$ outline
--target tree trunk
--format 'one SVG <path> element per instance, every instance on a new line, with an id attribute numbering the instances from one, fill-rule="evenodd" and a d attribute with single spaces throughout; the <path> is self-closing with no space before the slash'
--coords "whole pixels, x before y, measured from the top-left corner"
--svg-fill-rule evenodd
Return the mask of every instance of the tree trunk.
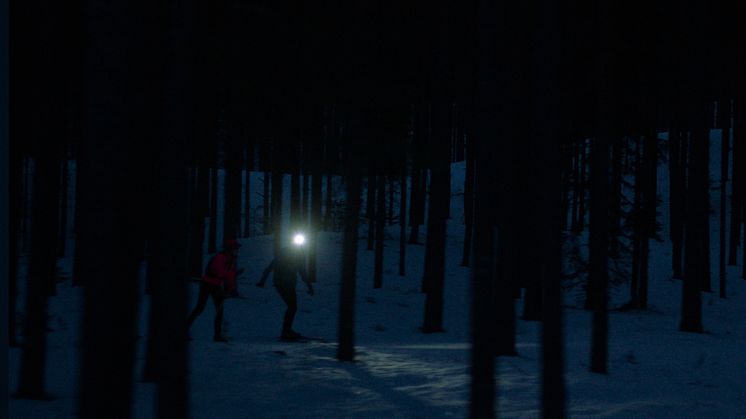
<path id="1" fill-rule="evenodd" d="M 686 164 L 688 155 L 685 137 L 676 125 L 669 130 L 669 138 L 670 156 L 669 160 L 670 168 L 670 211 L 671 227 L 670 236 L 672 243 L 672 260 L 673 278 L 678 279 L 683 279 L 683 254 L 684 228 L 686 205 L 686 200 L 685 196 L 686 188 Z"/>
<path id="2" fill-rule="evenodd" d="M 562 149 L 562 160 L 563 164 L 562 179 L 561 211 L 562 211 L 561 227 L 562 231 L 567 231 L 569 223 L 568 222 L 569 211 L 571 210 L 571 205 L 570 194 L 572 186 L 571 178 L 572 166 L 572 157 L 570 153 L 570 148 L 567 144 L 563 144 Z"/>
<path id="3" fill-rule="evenodd" d="M 307 163 L 304 159 L 304 167 L 302 185 L 302 196 L 300 216 L 300 222 L 304 231 L 310 227 L 310 207 L 311 203 L 310 190 L 310 184 L 311 176 L 307 168 Z"/>
<path id="4" fill-rule="evenodd" d="M 194 278 L 201 278 L 203 271 L 203 254 L 205 234 L 205 218 L 207 214 L 209 199 L 209 168 L 204 163 L 194 168 L 193 172 L 196 179 L 196 184 L 194 194 L 192 200 L 193 204 L 191 214 L 190 255 L 189 257 L 190 269 L 189 275 Z"/>
<path id="5" fill-rule="evenodd" d="M 657 146 L 658 134 L 651 122 L 649 122 L 650 126 L 645 134 L 644 145 L 644 167 L 643 174 L 644 178 L 643 193 L 642 232 L 641 237 L 640 260 L 640 277 L 637 300 L 640 309 L 646 310 L 648 298 L 649 266 L 650 253 L 649 246 L 650 240 L 655 238 L 657 218 L 656 216 L 657 198 Z"/>
<path id="6" fill-rule="evenodd" d="M 19 144 L 13 140 L 13 144 L 9 142 L 8 162 L 9 174 L 8 178 L 9 196 L 7 201 L 9 206 L 8 235 L 8 330 L 9 337 L 8 344 L 11 348 L 18 346 L 16 327 L 16 318 L 19 251 L 20 247 L 19 236 L 21 222 L 22 192 L 22 155 Z M 15 125 L 11 125 L 11 138 L 15 138 Z"/>
<path id="7" fill-rule="evenodd" d="M 346 201 L 341 272 L 340 299 L 340 308 L 338 328 L 338 343 L 336 357 L 341 361 L 354 361 L 354 334 L 355 296 L 357 269 L 358 221 L 360 202 L 360 191 L 361 181 L 356 156 L 347 156 L 348 160 L 346 190 L 347 197 Z"/>
<path id="8" fill-rule="evenodd" d="M 421 201 L 421 194 L 422 188 L 420 185 L 422 182 L 422 173 L 423 171 L 413 164 L 418 160 L 418 157 L 413 158 L 412 180 L 411 191 L 410 195 L 411 199 L 409 223 L 411 229 L 409 243 L 414 244 L 419 244 L 419 226 L 422 222 L 422 208 L 424 204 Z"/>
<path id="9" fill-rule="evenodd" d="M 382 288 L 383 265 L 386 217 L 386 177 L 382 174 L 377 176 L 377 192 L 375 232 L 375 249 L 374 272 L 374 289 Z"/>
<path id="10" fill-rule="evenodd" d="M 284 233 L 282 228 L 283 204 L 283 191 L 284 187 L 283 182 L 283 173 L 276 163 L 272 173 L 272 204 L 272 229 L 274 236 L 274 254 L 278 256 L 282 243 L 283 235 Z"/>
<path id="11" fill-rule="evenodd" d="M 578 220 L 578 232 L 584 231 L 585 227 L 587 207 L 586 195 L 587 183 L 587 169 L 588 165 L 587 158 L 588 151 L 587 140 L 583 139 L 580 143 L 580 174 L 579 180 L 580 184 L 579 187 Z"/>
<path id="12" fill-rule="evenodd" d="M 376 184 L 376 176 L 373 168 L 371 167 L 368 172 L 367 183 L 366 210 L 366 217 L 368 221 L 367 251 L 374 250 L 375 236 L 375 223 L 376 219 L 375 210 Z"/>
<path id="13" fill-rule="evenodd" d="M 49 294 L 50 286 L 54 286 L 56 270 L 57 251 L 55 238 L 58 230 L 58 211 L 49 211 L 50 208 L 59 208 L 59 182 L 60 172 L 59 161 L 54 151 L 37 149 L 33 185 L 31 221 L 32 222 L 31 249 L 29 260 L 25 310 L 24 333 L 17 396 L 22 398 L 41 399 L 46 398 L 45 387 L 47 336 L 47 298 Z M 49 135 L 40 134 L 45 137 Z"/>
<path id="14" fill-rule="evenodd" d="M 265 235 L 272 234 L 272 226 L 271 222 L 272 218 L 270 214 L 271 213 L 270 202 L 270 195 L 271 175 L 271 171 L 264 171 L 263 186 L 263 230 Z"/>
<path id="15" fill-rule="evenodd" d="M 644 239 L 644 232 L 642 225 L 644 221 L 643 206 L 643 198 L 644 168 L 642 146 L 642 142 L 639 138 L 635 138 L 635 172 L 634 199 L 632 213 L 633 224 L 632 259 L 630 290 L 630 300 L 628 304 L 630 308 L 639 308 L 639 288 L 641 268 L 642 248 L 642 243 Z"/>
<path id="16" fill-rule="evenodd" d="M 610 214 L 610 224 L 609 229 L 610 243 L 609 256 L 614 258 L 619 256 L 619 251 L 620 237 L 622 233 L 622 142 L 615 137 L 612 141 L 611 178 L 610 193 L 610 206 L 609 210 Z"/>
<path id="17" fill-rule="evenodd" d="M 291 180 L 290 209 L 290 221 L 291 229 L 297 229 L 301 224 L 301 214 L 302 210 L 301 205 L 301 193 L 300 170 L 299 163 L 297 157 L 297 144 L 293 144 L 292 149 L 292 156 L 295 157 L 290 160 Z"/>
<path id="18" fill-rule="evenodd" d="M 744 176 L 743 146 L 736 140 L 738 134 L 736 124 L 738 117 L 735 110 L 739 104 L 736 100 L 733 106 L 732 112 L 733 124 L 732 158 L 733 164 L 732 170 L 731 193 L 731 212 L 729 245 L 728 264 L 734 267 L 738 262 L 738 248 L 740 241 L 743 207 L 742 206 L 742 188 Z"/>
<path id="19" fill-rule="evenodd" d="M 210 178 L 210 221 L 208 245 L 208 253 L 212 254 L 217 251 L 217 220 L 218 214 L 217 209 L 218 205 L 218 191 L 219 183 L 218 181 L 219 165 L 216 157 L 213 161 L 214 166 L 210 170 L 211 175 Z"/>
<path id="20" fill-rule="evenodd" d="M 324 223 L 327 229 L 331 230 L 333 223 L 333 177 L 330 173 L 326 177 L 325 205 L 325 213 L 324 217 L 325 221 Z"/>
<path id="21" fill-rule="evenodd" d="M 60 192 L 59 228 L 57 251 L 57 257 L 64 258 L 66 254 L 68 223 L 67 224 L 69 199 L 68 200 L 69 186 L 69 172 L 68 157 L 66 152 L 63 152 L 60 162 L 60 184 L 59 188 Z"/>
<path id="22" fill-rule="evenodd" d="M 33 173 L 32 168 L 32 163 L 30 158 L 23 158 L 23 195 L 22 216 L 21 239 L 21 254 L 28 254 L 30 245 L 30 222 L 31 216 L 30 201 L 32 185 L 32 177 Z"/>
<path id="23" fill-rule="evenodd" d="M 399 220 L 400 229 L 399 258 L 399 276 L 406 276 L 406 244 L 407 198 L 407 161 L 404 157 L 402 168 L 402 173 L 400 181 L 400 197 Z"/>
<path id="24" fill-rule="evenodd" d="M 422 330 L 426 333 L 443 332 L 443 311 L 445 280 L 445 269 L 447 230 L 448 208 L 450 204 L 450 161 L 449 157 L 450 145 L 451 120 L 448 116 L 451 107 L 449 103 L 434 103 L 433 108 L 434 117 L 432 121 L 433 160 L 431 173 L 430 202 L 428 218 L 427 243 L 423 282 L 426 295 L 423 326 Z"/>
<path id="25" fill-rule="evenodd" d="M 582 183 L 580 177 L 580 153 L 579 140 L 572 141 L 573 159 L 573 168 L 572 172 L 573 188 L 573 194 L 571 216 L 571 230 L 576 234 L 579 230 L 579 217 L 580 197 L 581 193 L 580 191 Z"/>
<path id="26" fill-rule="evenodd" d="M 321 207 L 322 209 L 322 182 L 321 167 L 315 162 L 314 171 L 311 183 L 312 196 L 311 199 L 311 217 L 309 231 L 311 237 L 309 249 L 310 250 L 308 264 L 309 277 L 312 282 L 317 282 L 317 258 L 320 235 L 322 218 Z"/>
<path id="27" fill-rule="evenodd" d="M 720 196 L 720 223 L 719 228 L 720 232 L 719 253 L 719 294 L 720 298 L 727 298 L 727 291 L 726 284 L 727 280 L 726 259 L 726 253 L 727 201 L 727 182 L 729 171 L 730 125 L 731 114 L 730 113 L 730 99 L 718 101 L 718 119 L 720 120 L 721 136 L 721 163 Z"/>
<path id="28" fill-rule="evenodd" d="M 162 84 L 150 78 L 154 65 L 149 58 L 163 55 L 159 40 L 152 37 L 158 31 L 145 20 L 146 11 L 130 4 L 88 1 L 87 6 L 89 38 L 97 40 L 88 44 L 87 125 L 85 142 L 86 186 L 82 204 L 86 206 L 84 223 L 96 222 L 94 227 L 83 228 L 84 234 L 80 242 L 83 255 L 82 282 L 86 284 L 81 339 L 81 357 L 78 414 L 83 419 L 109 416 L 114 412 L 121 417 L 131 417 L 133 404 L 133 370 L 135 358 L 137 297 L 140 268 L 147 229 L 149 171 L 141 167 L 152 167 L 147 150 L 151 150 L 155 127 L 151 123 L 157 118 L 151 118 L 160 99 L 155 93 Z M 179 302 L 186 273 L 186 268 L 169 291 L 169 299 Z M 179 360 L 184 341 L 169 348 L 171 360 Z M 169 242 L 178 248 L 187 244 L 186 236 L 169 236 Z M 173 201 L 175 211 L 186 211 L 186 204 Z M 107 71 L 112 68 L 127 69 L 127 71 Z M 181 138 L 176 133 L 168 138 Z M 176 220 L 180 216 L 169 213 Z M 147 9 L 156 13 L 164 11 Z"/>
<path id="29" fill-rule="evenodd" d="M 394 207 L 395 187 L 394 176 L 388 176 L 388 194 L 389 198 L 388 202 L 387 219 L 387 225 L 394 225 Z"/>
<path id="30" fill-rule="evenodd" d="M 225 145 L 226 152 L 225 167 L 224 212 L 223 223 L 223 241 L 240 237 L 241 209 L 242 166 L 240 132 L 238 127 L 231 127 L 233 131 L 229 136 Z"/>
<path id="31" fill-rule="evenodd" d="M 589 293 L 593 295 L 590 299 L 593 313 L 591 360 L 590 371 L 603 374 L 607 374 L 608 350 L 608 262 L 609 226 L 608 222 L 609 210 L 609 184 L 608 180 L 609 160 L 609 144 L 610 140 L 607 126 L 606 131 L 593 140 L 591 147 L 591 204 L 589 250 L 590 254 Z M 608 112 L 610 97 L 602 97 L 599 112 Z M 601 115 L 602 120 L 608 120 L 612 115 Z"/>
<path id="32" fill-rule="evenodd" d="M 707 253 L 704 247 L 708 214 L 709 191 L 708 178 L 707 150 L 708 145 L 707 126 L 705 121 L 706 113 L 697 112 L 692 115 L 695 120 L 691 138 L 689 165 L 689 172 L 687 186 L 687 203 L 685 237 L 685 253 L 680 330 L 699 333 L 703 332 L 702 319 L 702 313 L 701 292 L 706 276 L 704 259 Z"/>
<path id="33" fill-rule="evenodd" d="M 473 139 L 469 138 L 465 140 L 465 160 L 466 165 L 464 187 L 464 214 L 465 230 L 463 252 L 461 266 L 467 267 L 470 266 L 474 220 L 474 172 L 475 160 L 474 151 L 475 145 L 472 144 Z"/>
<path id="34" fill-rule="evenodd" d="M 249 148 L 246 153 L 245 177 L 244 184 L 244 201 L 243 206 L 244 210 L 243 225 L 244 223 L 243 233 L 243 237 L 251 237 L 252 210 L 251 203 L 252 203 L 251 196 L 251 175 L 253 167 L 253 154 Z"/>

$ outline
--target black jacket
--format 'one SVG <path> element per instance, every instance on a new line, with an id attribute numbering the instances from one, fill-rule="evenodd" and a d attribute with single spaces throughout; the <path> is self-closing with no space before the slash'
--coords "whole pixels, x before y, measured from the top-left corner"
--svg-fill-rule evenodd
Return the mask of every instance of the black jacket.
<path id="1" fill-rule="evenodd" d="M 263 272 L 260 282 L 264 283 L 270 272 L 274 272 L 273 277 L 273 282 L 276 287 L 285 288 L 295 288 L 298 274 L 304 282 L 308 283 L 308 279 L 305 267 L 304 259 L 300 253 L 285 253 L 273 259 Z"/>

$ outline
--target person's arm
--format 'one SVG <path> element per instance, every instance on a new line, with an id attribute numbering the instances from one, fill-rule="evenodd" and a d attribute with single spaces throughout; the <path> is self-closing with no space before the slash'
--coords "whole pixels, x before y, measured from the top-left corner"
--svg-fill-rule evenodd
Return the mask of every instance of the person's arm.
<path id="1" fill-rule="evenodd" d="M 265 283 L 267 278 L 274 268 L 276 264 L 277 259 L 275 257 L 265 269 L 260 280 L 256 285 L 259 287 L 263 287 Z"/>

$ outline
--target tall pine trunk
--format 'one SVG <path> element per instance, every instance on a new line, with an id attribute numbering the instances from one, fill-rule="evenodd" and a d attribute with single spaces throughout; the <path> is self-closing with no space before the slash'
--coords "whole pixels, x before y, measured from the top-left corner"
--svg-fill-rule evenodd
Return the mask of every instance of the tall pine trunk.
<path id="1" fill-rule="evenodd" d="M 399 219 L 400 230 L 399 245 L 399 275 L 402 276 L 406 275 L 406 243 L 407 209 L 407 160 L 405 156 L 401 169 L 402 171 L 400 182 L 400 196 Z"/>
<path id="2" fill-rule="evenodd" d="M 599 137 L 595 138 L 591 145 L 591 201 L 589 250 L 590 254 L 589 291 L 592 295 L 590 299 L 593 312 L 591 359 L 590 370 L 597 373 L 606 374 L 608 359 L 608 257 L 609 235 L 609 184 L 608 180 L 609 158 L 609 145 L 610 141 L 608 127 L 604 126 L 604 132 L 599 133 Z M 610 97 L 600 97 L 600 112 L 608 112 L 610 108 Z M 599 117 L 607 124 L 612 115 L 604 114 Z"/>
<path id="3" fill-rule="evenodd" d="M 422 330 L 426 333 L 443 332 L 443 307 L 444 299 L 446 250 L 448 209 L 450 202 L 449 184 L 450 180 L 450 161 L 449 157 L 450 143 L 450 120 L 447 116 L 450 107 L 448 103 L 434 103 L 434 117 L 432 123 L 433 158 L 431 174 L 430 201 L 428 219 L 427 242 L 423 280 L 423 286 L 426 296 L 424 318 Z"/>
<path id="4" fill-rule="evenodd" d="M 684 134 L 680 130 L 678 126 L 674 124 L 669 131 L 669 146 L 670 184 L 669 188 L 670 194 L 670 216 L 671 222 L 670 233 L 670 237 L 672 244 L 672 262 L 673 278 L 678 279 L 683 279 L 683 261 L 684 227 L 686 212 L 686 165 L 688 153 L 687 141 Z"/>
<path id="5" fill-rule="evenodd" d="M 727 222 L 727 188 L 729 169 L 730 141 L 730 122 L 731 118 L 730 109 L 730 99 L 727 99 L 718 101 L 718 112 L 719 126 L 721 129 L 721 157 L 720 190 L 719 239 L 719 294 L 720 298 L 727 298 L 727 290 L 726 285 L 727 279 L 726 258 L 727 232 L 726 234 Z"/>
<path id="6" fill-rule="evenodd" d="M 333 177 L 331 173 L 326 176 L 325 204 L 324 224 L 329 231 L 333 226 L 333 221 L 334 217 L 333 210 Z"/>
<path id="7" fill-rule="evenodd" d="M 60 162 L 60 183 L 59 190 L 60 196 L 58 238 L 57 251 L 57 255 L 60 259 L 66 256 L 68 224 L 69 188 L 69 164 L 67 152 L 63 151 Z"/>
<path id="8" fill-rule="evenodd" d="M 612 141 L 611 178 L 609 202 L 610 223 L 609 228 L 610 243 L 609 256 L 614 258 L 619 256 L 619 251 L 620 237 L 622 234 L 622 177 L 622 142 L 616 136 Z"/>
<path id="9" fill-rule="evenodd" d="M 272 210 L 272 229 L 274 236 L 274 254 L 278 256 L 282 243 L 282 236 L 284 233 L 282 228 L 283 206 L 283 191 L 284 187 L 283 180 L 283 174 L 278 164 L 275 164 L 273 168 L 272 177 L 272 200 L 271 204 Z"/>
<path id="10" fill-rule="evenodd" d="M 149 171 L 141 168 L 152 167 L 148 157 L 153 146 L 151 110 L 137 105 L 161 103 L 155 93 L 159 85 L 152 75 L 160 69 L 148 59 L 164 52 L 157 48 L 162 42 L 154 36 L 158 32 L 144 17 L 149 12 L 166 12 L 149 7 L 128 4 L 88 1 L 87 7 L 89 39 L 96 39 L 88 45 L 87 124 L 85 143 L 86 173 L 86 186 L 81 203 L 86 206 L 84 223 L 95 222 L 95 226 L 83 229 L 84 235 L 80 240 L 83 264 L 81 281 L 85 284 L 81 345 L 81 357 L 78 413 L 82 419 L 106 417 L 113 412 L 122 417 L 132 416 L 139 272 L 146 234 L 147 189 Z M 184 280 L 185 270 L 168 298 L 179 301 Z M 171 236 L 177 247 L 187 245 L 186 236 Z M 180 347 L 174 346 L 170 355 L 173 360 L 179 359 Z M 186 207 L 176 202 L 176 211 L 185 211 Z M 127 68 L 127 71 L 109 72 L 110 68 Z"/>
<path id="11" fill-rule="evenodd" d="M 244 210 L 243 219 L 243 237 L 251 237 L 252 210 L 252 202 L 251 195 L 252 191 L 251 184 L 251 174 L 253 170 L 253 149 L 250 144 L 247 146 L 246 157 L 244 187 L 244 199 L 243 206 Z"/>
<path id="12" fill-rule="evenodd" d="M 233 123 L 232 132 L 226 141 L 225 148 L 225 177 L 224 200 L 223 233 L 223 241 L 240 237 L 241 212 L 242 166 L 240 132 L 238 127 Z"/>
<path id="13" fill-rule="evenodd" d="M 340 305 L 338 328 L 338 342 L 336 356 L 340 361 L 354 361 L 355 352 L 354 348 L 355 298 L 357 267 L 358 230 L 358 220 L 360 207 L 361 183 L 361 178 L 358 166 L 357 150 L 353 147 L 350 154 L 347 158 L 347 165 L 345 169 L 347 179 L 346 186 L 346 199 L 341 268 Z"/>
<path id="14" fill-rule="evenodd" d="M 744 162 L 743 145 L 736 141 L 739 134 L 737 124 L 739 119 L 736 111 L 741 104 L 736 100 L 733 105 L 732 113 L 733 123 L 733 128 L 732 133 L 733 139 L 732 144 L 732 174 L 730 208 L 730 221 L 728 259 L 728 265 L 735 266 L 738 262 L 738 247 L 740 243 L 742 216 L 743 209 L 742 202 L 743 191 L 742 187 L 744 178 Z"/>
<path id="15" fill-rule="evenodd" d="M 196 177 L 192 201 L 190 225 L 190 255 L 189 257 L 190 269 L 189 275 L 194 278 L 201 278 L 203 271 L 203 254 L 205 234 L 205 218 L 207 214 L 209 199 L 209 169 L 205 163 L 199 164 L 193 170 L 194 176 Z"/>
<path id="16" fill-rule="evenodd" d="M 271 222 L 272 218 L 270 212 L 271 211 L 270 204 L 271 171 L 264 171 L 263 180 L 263 207 L 262 205 L 263 213 L 263 231 L 265 235 L 272 234 L 272 226 Z"/>
<path id="17" fill-rule="evenodd" d="M 464 185 L 464 219 L 465 227 L 464 242 L 461 266 L 467 267 L 470 266 L 474 223 L 474 171 L 475 161 L 474 150 L 475 146 L 470 138 L 465 139 L 465 161 L 466 165 Z"/>
<path id="18" fill-rule="evenodd" d="M 367 251 L 374 250 L 375 238 L 376 207 L 375 203 L 376 191 L 376 177 L 374 169 L 371 166 L 368 171 L 367 182 L 366 207 L 366 218 L 368 222 Z"/>
<path id="19" fill-rule="evenodd" d="M 208 253 L 215 253 L 217 250 L 217 225 L 218 213 L 217 209 L 218 205 L 218 193 L 219 181 L 218 183 L 219 164 L 216 156 L 212 163 L 213 165 L 210 170 L 210 198 L 209 213 L 210 219 L 208 245 Z"/>
<path id="20" fill-rule="evenodd" d="M 59 161 L 54 152 L 37 148 L 36 153 L 31 212 L 32 231 L 31 238 L 31 251 L 28 271 L 22 351 L 17 396 L 22 398 L 41 399 L 46 397 L 45 386 L 47 338 L 47 319 L 48 309 L 47 302 L 50 286 L 54 284 L 56 269 L 56 236 L 58 224 L 58 211 L 49 211 L 50 208 L 59 208 Z M 36 143 L 41 143 L 41 139 L 37 138 Z M 43 139 L 46 135 L 39 133 Z"/>
<path id="21" fill-rule="evenodd" d="M 375 217 L 375 248 L 374 271 L 374 288 L 381 288 L 382 286 L 384 251 L 385 230 L 386 220 L 386 176 L 380 174 L 377 178 L 377 195 Z"/>
<path id="22" fill-rule="evenodd" d="M 289 162 L 290 164 L 291 179 L 290 202 L 290 225 L 292 229 L 297 229 L 301 225 L 302 219 L 301 185 L 300 176 L 300 163 L 298 157 L 298 145 L 293 138 L 293 142 L 291 147 L 292 151 L 292 157 Z"/>
<path id="23" fill-rule="evenodd" d="M 311 201 L 310 224 L 308 230 L 311 237 L 308 265 L 309 278 L 313 282 L 317 282 L 317 257 L 319 246 L 320 235 L 322 219 L 322 182 L 321 167 L 316 163 L 314 163 L 314 171 L 311 183 Z"/>
<path id="24" fill-rule="evenodd" d="M 649 126 L 645 134 L 644 145 L 644 167 L 643 174 L 644 178 L 643 201 L 643 218 L 642 222 L 643 230 L 640 254 L 640 279 L 638 293 L 638 298 L 639 308 L 646 310 L 648 299 L 649 266 L 650 256 L 650 240 L 655 238 L 657 219 L 656 213 L 657 203 L 657 146 L 658 134 L 651 120 Z"/>

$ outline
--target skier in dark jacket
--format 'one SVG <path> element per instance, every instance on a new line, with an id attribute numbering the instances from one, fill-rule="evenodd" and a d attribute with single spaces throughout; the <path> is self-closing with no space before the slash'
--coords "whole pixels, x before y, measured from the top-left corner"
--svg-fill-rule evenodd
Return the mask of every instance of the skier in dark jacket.
<path id="1" fill-rule="evenodd" d="M 212 297 L 216 310 L 216 314 L 214 322 L 214 335 L 213 340 L 217 342 L 227 342 L 227 339 L 222 335 L 223 305 L 226 293 L 230 296 L 237 296 L 236 276 L 243 272 L 243 269 L 236 269 L 237 253 L 241 245 L 235 240 L 226 240 L 224 250 L 214 256 L 208 263 L 205 273 L 200 282 L 200 290 L 197 305 L 191 313 L 188 319 L 187 332 L 194 321 L 203 311 L 206 305 L 208 298 Z"/>
<path id="2" fill-rule="evenodd" d="M 273 277 L 273 283 L 278 293 L 287 307 L 284 316 L 280 339 L 285 340 L 296 340 L 302 336 L 291 329 L 297 309 L 297 301 L 296 288 L 297 274 L 307 285 L 309 294 L 314 295 L 314 289 L 306 274 L 302 236 L 296 236 L 294 243 L 295 245 L 291 248 L 285 247 L 280 250 L 279 255 L 274 258 L 264 271 L 260 280 L 256 285 L 263 288 L 270 272 L 274 272 Z"/>

